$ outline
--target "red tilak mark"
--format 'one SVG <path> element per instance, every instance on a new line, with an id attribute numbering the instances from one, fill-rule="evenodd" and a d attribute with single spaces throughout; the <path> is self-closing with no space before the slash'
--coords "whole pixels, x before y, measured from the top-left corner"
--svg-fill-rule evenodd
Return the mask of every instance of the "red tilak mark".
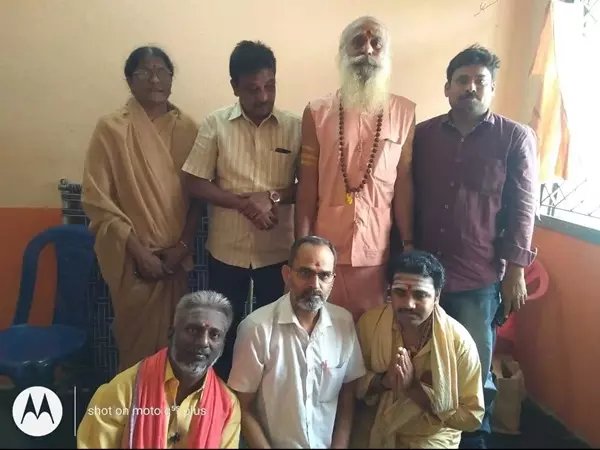
<path id="1" fill-rule="evenodd" d="M 413 285 L 411 284 L 407 284 L 407 289 L 409 290 L 413 290 Z"/>
<path id="2" fill-rule="evenodd" d="M 210 323 L 207 321 L 202 321 L 201 323 L 203 327 L 208 328 L 210 328 Z"/>
<path id="3" fill-rule="evenodd" d="M 321 266 L 319 265 L 321 264 L 317 263 L 314 265 L 318 268 Z"/>

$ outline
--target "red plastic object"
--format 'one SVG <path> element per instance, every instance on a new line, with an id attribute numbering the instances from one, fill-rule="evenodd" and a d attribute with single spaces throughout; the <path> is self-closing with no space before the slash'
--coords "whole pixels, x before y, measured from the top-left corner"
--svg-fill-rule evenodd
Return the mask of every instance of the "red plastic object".
<path id="1" fill-rule="evenodd" d="M 527 285 L 528 293 L 527 301 L 534 300 L 539 298 L 546 294 L 549 284 L 549 277 L 547 271 L 539 261 L 535 260 L 530 266 L 525 269 L 525 280 Z M 497 327 L 497 338 L 514 343 L 516 339 L 516 326 L 514 314 L 511 314 L 505 324 L 501 327 Z"/>

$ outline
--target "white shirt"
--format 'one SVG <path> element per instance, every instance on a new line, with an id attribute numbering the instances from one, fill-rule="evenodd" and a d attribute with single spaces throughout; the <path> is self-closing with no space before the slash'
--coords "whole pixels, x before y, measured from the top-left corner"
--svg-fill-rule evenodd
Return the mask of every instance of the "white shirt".
<path id="1" fill-rule="evenodd" d="M 248 315 L 239 325 L 234 350 L 233 364 L 228 384 L 234 390 L 245 393 L 257 392 L 258 419 L 269 442 L 275 448 L 329 448 L 331 444 L 339 393 L 343 383 L 348 383 L 363 376 L 366 372 L 352 316 L 347 310 L 326 302 L 310 337 L 300 325 L 291 305 L 290 297 L 287 293 L 277 301 L 261 308 Z"/>
<path id="2" fill-rule="evenodd" d="M 212 181 L 223 190 L 238 194 L 284 189 L 295 184 L 301 145 L 301 118 L 291 113 L 274 109 L 272 115 L 257 126 L 245 115 L 240 105 L 235 104 L 211 113 L 201 124 L 194 145 L 182 170 L 195 176 Z M 213 257 L 220 261 L 233 266 L 258 268 L 283 262 L 287 259 L 294 237 L 294 205 L 281 205 L 277 206 L 279 223 L 270 231 L 260 231 L 241 214 L 234 210 L 209 205 L 208 237 L 206 247 Z"/>

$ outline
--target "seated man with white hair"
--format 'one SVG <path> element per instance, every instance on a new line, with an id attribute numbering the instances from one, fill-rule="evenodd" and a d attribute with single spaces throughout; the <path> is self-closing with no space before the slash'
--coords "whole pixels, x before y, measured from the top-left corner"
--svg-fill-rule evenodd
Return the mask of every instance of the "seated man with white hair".
<path id="1" fill-rule="evenodd" d="M 383 304 L 386 298 L 385 265 L 389 257 L 390 237 L 394 216 L 405 250 L 412 248 L 413 208 L 413 194 L 411 172 L 412 144 L 415 122 L 415 104 L 408 99 L 391 93 L 389 85 L 392 65 L 390 35 L 385 26 L 373 17 L 361 17 L 348 25 L 341 34 L 339 48 L 340 87 L 338 91 L 310 102 L 305 109 L 302 121 L 302 147 L 295 213 L 295 232 L 297 237 L 315 234 L 330 240 L 337 250 L 339 261 L 336 280 L 330 302 L 350 310 L 356 321 L 368 309 Z"/>
<path id="2" fill-rule="evenodd" d="M 212 367 L 223 352 L 225 337 L 232 322 L 233 314 L 230 302 L 222 295 L 212 291 L 200 291 L 182 296 L 177 306 L 172 327 L 169 331 L 169 345 L 141 362 L 119 374 L 107 384 L 101 386 L 94 395 L 77 432 L 77 448 L 238 448 L 241 422 L 240 404 L 235 395 L 217 375 Z"/>

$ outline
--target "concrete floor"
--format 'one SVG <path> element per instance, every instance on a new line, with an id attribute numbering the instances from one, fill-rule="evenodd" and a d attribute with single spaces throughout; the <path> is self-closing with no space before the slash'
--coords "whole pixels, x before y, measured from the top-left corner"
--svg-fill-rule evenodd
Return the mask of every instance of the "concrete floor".
<path id="1" fill-rule="evenodd" d="M 0 448 L 33 449 L 76 448 L 75 429 L 84 414 L 91 396 L 90 392 L 78 392 L 75 403 L 73 393 L 59 393 L 63 406 L 63 417 L 60 425 L 54 432 L 44 438 L 32 438 L 27 436 L 16 427 L 12 417 L 12 404 L 17 393 L 13 391 L 0 391 L 0 421 L 2 433 L 0 440 Z M 576 439 L 561 425 L 529 402 L 525 400 L 521 417 L 521 428 L 522 434 L 517 436 L 494 434 L 488 444 L 489 448 L 525 448 L 529 449 L 538 448 L 592 448 Z"/>

